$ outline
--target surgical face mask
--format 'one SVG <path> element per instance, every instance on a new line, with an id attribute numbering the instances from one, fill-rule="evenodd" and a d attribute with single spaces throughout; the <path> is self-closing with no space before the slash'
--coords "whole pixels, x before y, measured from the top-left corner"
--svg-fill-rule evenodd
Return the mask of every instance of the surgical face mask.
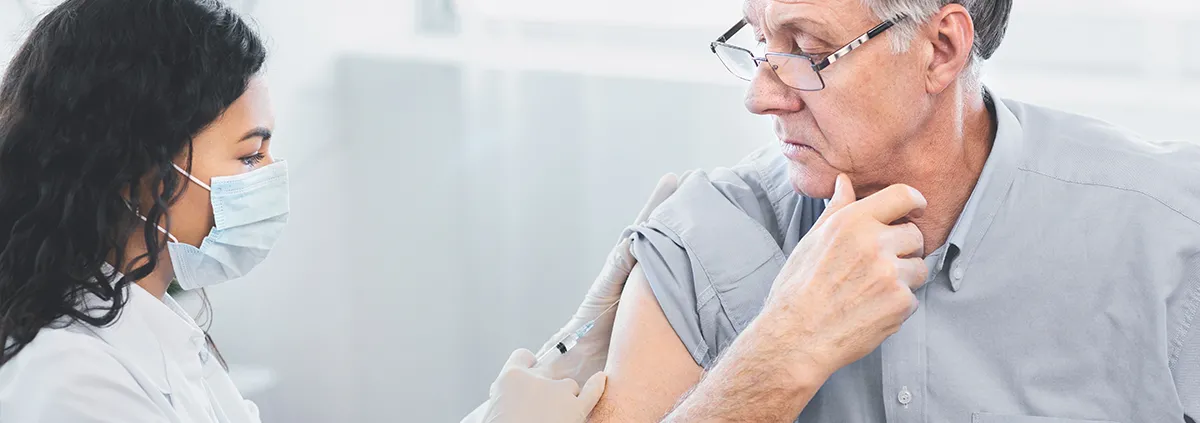
<path id="1" fill-rule="evenodd" d="M 289 212 L 288 168 L 285 161 L 277 162 L 244 174 L 212 178 L 211 187 L 175 165 L 176 170 L 201 187 L 209 191 L 214 216 L 215 226 L 198 247 L 183 243 L 163 228 L 158 228 L 169 237 L 168 250 L 178 283 L 185 290 L 204 288 L 244 276 L 265 259 L 285 227 Z"/>

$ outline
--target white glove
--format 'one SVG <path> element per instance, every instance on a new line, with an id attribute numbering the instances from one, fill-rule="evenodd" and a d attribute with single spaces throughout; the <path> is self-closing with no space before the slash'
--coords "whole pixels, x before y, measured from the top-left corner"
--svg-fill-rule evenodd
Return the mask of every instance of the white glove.
<path id="1" fill-rule="evenodd" d="M 536 359 L 532 352 L 521 348 L 514 352 L 491 387 L 487 410 L 483 423 L 581 423 L 585 421 L 599 400 L 605 388 L 606 376 L 602 373 L 595 373 L 581 388 L 573 379 L 548 379 L 540 370 L 532 369 Z"/>
<path id="2" fill-rule="evenodd" d="M 553 379 L 571 378 L 580 383 L 605 368 L 616 312 L 610 309 L 620 298 L 624 286 L 636 262 L 630 250 L 630 241 L 626 238 L 620 241 L 609 254 L 607 261 L 572 318 L 542 346 L 538 353 L 538 357 L 565 337 L 595 318 L 595 324 L 588 334 L 579 340 L 576 346 L 567 353 L 555 359 L 546 365 L 539 365 L 539 369 Z M 673 174 L 663 176 L 649 199 L 635 220 L 634 224 L 644 223 L 652 211 L 676 191 L 680 182 L 691 173 L 687 172 L 680 178 Z"/>

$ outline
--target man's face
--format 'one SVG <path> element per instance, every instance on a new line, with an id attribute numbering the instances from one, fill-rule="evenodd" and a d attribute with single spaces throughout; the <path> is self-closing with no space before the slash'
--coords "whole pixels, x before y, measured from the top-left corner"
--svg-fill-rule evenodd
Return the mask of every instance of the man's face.
<path id="1" fill-rule="evenodd" d="M 892 54 L 890 33 L 886 32 L 857 48 L 820 73 L 826 87 L 819 91 L 802 91 L 784 85 L 766 64 L 759 66 L 747 93 L 746 106 L 752 113 L 773 116 L 777 135 L 782 143 L 783 152 L 790 160 L 790 176 L 796 190 L 808 197 L 831 198 L 836 175 L 846 172 L 860 195 L 867 195 L 894 183 L 905 175 L 919 157 L 920 143 L 912 141 L 930 114 L 932 106 L 926 95 L 924 73 L 929 61 L 922 59 L 928 50 L 913 48 L 901 55 Z M 817 62 L 882 22 L 859 0 L 748 0 L 746 7 L 747 21 L 769 52 L 810 54 Z"/>

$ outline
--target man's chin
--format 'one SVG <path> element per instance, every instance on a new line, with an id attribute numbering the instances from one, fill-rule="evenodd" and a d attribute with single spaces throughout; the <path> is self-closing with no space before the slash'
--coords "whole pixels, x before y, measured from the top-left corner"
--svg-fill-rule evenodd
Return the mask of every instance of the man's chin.
<path id="1" fill-rule="evenodd" d="M 813 198 L 826 199 L 832 198 L 837 175 L 835 173 L 825 172 L 792 162 L 789 162 L 789 178 L 795 191 L 804 196 Z"/>

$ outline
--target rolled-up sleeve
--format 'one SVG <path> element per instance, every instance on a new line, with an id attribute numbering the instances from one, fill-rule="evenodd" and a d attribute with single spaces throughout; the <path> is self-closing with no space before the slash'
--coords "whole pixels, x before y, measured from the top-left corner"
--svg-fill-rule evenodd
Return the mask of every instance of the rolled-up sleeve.
<path id="1" fill-rule="evenodd" d="M 672 196 L 654 211 L 646 223 L 629 228 L 626 235 L 631 237 L 632 249 L 666 318 L 697 364 L 704 368 L 711 367 L 719 355 L 758 314 L 774 280 L 786 259 L 784 248 L 786 231 L 804 231 L 808 228 L 788 228 L 795 220 L 790 217 L 811 202 L 802 202 L 787 183 L 785 163 L 768 155 L 757 153 L 735 168 L 692 173 Z"/>
<path id="2" fill-rule="evenodd" d="M 694 275 L 687 250 L 663 230 L 660 225 L 651 224 L 635 229 L 631 245 L 633 253 L 637 258 L 668 321 L 695 361 L 703 367 L 707 367 L 712 359 L 709 355 L 709 348 L 701 331 L 700 314 L 715 315 L 714 311 L 707 307 L 712 298 L 701 299 L 697 292 Z"/>

